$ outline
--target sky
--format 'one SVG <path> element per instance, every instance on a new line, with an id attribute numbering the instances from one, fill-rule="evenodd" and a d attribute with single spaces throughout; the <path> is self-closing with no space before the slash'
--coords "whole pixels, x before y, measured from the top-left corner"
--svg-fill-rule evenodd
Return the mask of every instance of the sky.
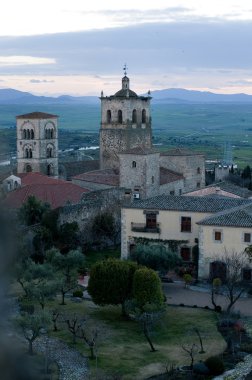
<path id="1" fill-rule="evenodd" d="M 183 88 L 220 93 L 252 93 L 252 0 L 157 0 L 150 2 L 143 0 L 130 0 L 122 2 L 115 0 L 35 0 L 8 0 L 1 5 L 0 20 L 0 88 L 11 88 L 36 94 L 56 96 L 63 94 L 76 95 L 99 95 L 102 89 L 105 95 L 110 95 L 120 89 L 124 63 L 127 64 L 132 89 L 138 93 L 169 88 Z"/>

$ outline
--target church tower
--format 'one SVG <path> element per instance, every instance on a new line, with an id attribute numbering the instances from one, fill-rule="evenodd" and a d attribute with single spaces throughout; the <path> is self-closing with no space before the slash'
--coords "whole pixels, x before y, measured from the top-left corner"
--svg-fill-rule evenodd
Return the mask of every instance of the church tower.
<path id="1" fill-rule="evenodd" d="M 126 68 L 122 80 L 122 88 L 113 95 L 104 97 L 102 92 L 100 97 L 101 103 L 101 116 L 100 139 L 100 168 L 105 169 L 110 168 L 119 169 L 119 160 L 118 153 L 124 151 L 134 148 L 139 147 L 148 149 L 152 147 L 152 134 L 151 125 L 150 104 L 151 96 L 138 96 L 135 92 L 130 89 L 130 79 L 127 77 Z"/>
<path id="2" fill-rule="evenodd" d="M 38 172 L 49 176 L 58 177 L 58 125 L 57 127 L 58 116 L 40 112 L 27 113 L 29 114 L 20 115 L 16 117 L 17 127 L 17 173 Z"/>

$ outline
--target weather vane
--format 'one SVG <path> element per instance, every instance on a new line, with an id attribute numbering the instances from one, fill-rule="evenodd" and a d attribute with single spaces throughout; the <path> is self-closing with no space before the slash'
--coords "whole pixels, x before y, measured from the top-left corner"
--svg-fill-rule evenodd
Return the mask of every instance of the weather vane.
<path id="1" fill-rule="evenodd" d="M 125 77 L 127 74 L 127 72 L 128 68 L 126 62 L 123 68 L 124 72 Z"/>

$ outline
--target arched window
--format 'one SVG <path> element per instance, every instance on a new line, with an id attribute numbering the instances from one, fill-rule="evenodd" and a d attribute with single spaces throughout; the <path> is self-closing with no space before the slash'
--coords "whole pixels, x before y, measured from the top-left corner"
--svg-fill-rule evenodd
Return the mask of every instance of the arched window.
<path id="1" fill-rule="evenodd" d="M 47 158 L 51 158 L 53 155 L 53 151 L 52 147 L 48 147 L 47 150 Z"/>
<path id="2" fill-rule="evenodd" d="M 27 147 L 25 150 L 25 158 L 29 158 L 29 150 Z"/>
<path id="3" fill-rule="evenodd" d="M 28 172 L 32 172 L 32 168 L 31 165 L 27 164 L 26 166 L 26 170 L 27 174 Z"/>
<path id="4" fill-rule="evenodd" d="M 52 132 L 54 132 L 52 128 L 50 131 L 50 137 L 52 140 L 54 136 L 53 135 L 54 133 Z"/>
<path id="5" fill-rule="evenodd" d="M 136 168 L 136 161 L 133 161 L 132 164 L 132 168 Z"/>
<path id="6" fill-rule="evenodd" d="M 118 110 L 118 123 L 121 124 L 122 124 L 123 119 L 122 116 L 122 110 Z"/>
<path id="7" fill-rule="evenodd" d="M 26 129 L 24 129 L 23 132 L 23 139 L 26 139 L 27 137 Z"/>
<path id="8" fill-rule="evenodd" d="M 197 174 L 200 174 L 201 171 L 199 166 L 197 169 Z"/>
<path id="9" fill-rule="evenodd" d="M 146 122 L 146 111 L 144 108 L 142 111 L 142 123 L 145 124 Z"/>
<path id="10" fill-rule="evenodd" d="M 32 128 L 31 133 L 31 139 L 34 139 L 34 130 Z"/>
<path id="11" fill-rule="evenodd" d="M 30 147 L 29 152 L 29 158 L 32 158 L 33 152 L 32 154 L 32 149 Z"/>
<path id="12" fill-rule="evenodd" d="M 47 165 L 47 175 L 49 176 L 53 175 L 53 168 L 52 164 L 48 164 L 50 165 Z"/>
<path id="13" fill-rule="evenodd" d="M 132 123 L 135 124 L 137 123 L 137 113 L 135 108 L 132 113 Z"/>
<path id="14" fill-rule="evenodd" d="M 111 123 L 111 110 L 107 110 L 107 123 Z"/>
<path id="15" fill-rule="evenodd" d="M 28 128 L 27 133 L 27 139 L 30 139 L 30 130 Z"/>

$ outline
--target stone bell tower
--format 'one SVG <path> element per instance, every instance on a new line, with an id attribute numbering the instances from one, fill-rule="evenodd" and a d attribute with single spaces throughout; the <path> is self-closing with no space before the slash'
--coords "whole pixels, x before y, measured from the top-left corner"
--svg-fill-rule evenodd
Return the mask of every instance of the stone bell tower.
<path id="1" fill-rule="evenodd" d="M 105 169 L 110 168 L 119 169 L 119 160 L 118 153 L 124 151 L 137 147 L 146 148 L 152 148 L 152 132 L 151 125 L 150 104 L 151 96 L 138 96 L 135 92 L 130 89 L 130 79 L 127 77 L 126 66 L 122 80 L 122 88 L 113 95 L 105 97 L 102 92 L 100 97 L 101 101 L 101 116 L 100 139 L 100 168 Z"/>
<path id="2" fill-rule="evenodd" d="M 38 172 L 49 176 L 58 177 L 58 128 L 57 124 L 58 116 L 40 112 L 27 113 L 29 114 L 20 115 L 16 117 L 17 125 L 17 173 Z"/>

